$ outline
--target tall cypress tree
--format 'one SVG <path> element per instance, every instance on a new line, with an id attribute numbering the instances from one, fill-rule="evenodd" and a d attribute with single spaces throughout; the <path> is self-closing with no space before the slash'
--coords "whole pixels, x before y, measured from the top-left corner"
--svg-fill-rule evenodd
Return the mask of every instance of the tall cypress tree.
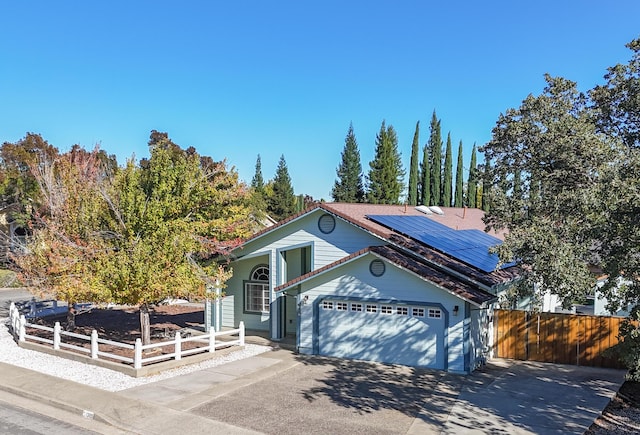
<path id="1" fill-rule="evenodd" d="M 461 140 L 459 143 L 458 152 L 456 172 L 455 187 L 455 192 L 454 207 L 462 207 L 463 205 L 463 156 L 463 145 Z"/>
<path id="2" fill-rule="evenodd" d="M 334 201 L 339 202 L 364 202 L 365 195 L 362 178 L 362 169 L 359 150 L 354 132 L 352 123 L 351 122 L 346 137 L 341 162 L 336 171 L 337 177 L 332 190 L 332 196 Z"/>
<path id="3" fill-rule="evenodd" d="M 264 181 L 261 168 L 261 159 L 260 154 L 258 154 L 255 167 L 255 173 L 253 178 L 251 182 L 251 187 L 257 192 L 261 194 L 264 192 Z"/>
<path id="4" fill-rule="evenodd" d="M 441 205 L 448 207 L 450 207 L 452 202 L 452 185 L 453 181 L 452 160 L 452 148 L 450 132 L 449 131 L 447 138 L 444 164 L 442 188 Z"/>
<path id="5" fill-rule="evenodd" d="M 383 120 L 380 131 L 376 137 L 376 144 L 374 160 L 369 163 L 370 167 L 368 178 L 369 184 L 369 188 L 367 196 L 368 202 L 375 204 L 398 204 L 403 188 L 403 178 L 405 174 L 402 167 L 401 156 L 398 150 L 397 141 L 397 136 L 394 129 L 391 125 L 387 128 Z"/>
<path id="6" fill-rule="evenodd" d="M 284 155 L 281 155 L 273 183 L 273 195 L 269 198 L 268 211 L 271 217 L 279 221 L 295 213 L 296 209 L 296 199 L 289 174 Z"/>
<path id="7" fill-rule="evenodd" d="M 408 205 L 416 206 L 418 202 L 418 198 L 419 156 L 419 121 L 417 121 L 414 135 L 412 145 L 408 190 Z"/>
<path id="8" fill-rule="evenodd" d="M 485 153 L 485 159 L 482 176 L 482 199 L 481 203 L 483 211 L 488 212 L 490 209 L 490 192 L 492 187 L 491 184 L 490 174 L 491 172 L 489 156 Z"/>
<path id="9" fill-rule="evenodd" d="M 472 150 L 467 187 L 467 205 L 471 208 L 477 208 L 477 182 L 478 184 L 477 175 L 477 163 L 476 148 L 476 144 L 474 143 Z"/>
<path id="10" fill-rule="evenodd" d="M 256 210 L 256 213 L 263 213 L 267 209 L 266 198 L 265 185 L 262 173 L 261 166 L 261 158 L 259 154 L 258 154 L 255 167 L 255 173 L 253 178 L 251 182 L 252 193 L 251 197 L 252 199 L 252 203 Z"/>
<path id="11" fill-rule="evenodd" d="M 430 181 L 431 199 L 430 203 L 433 205 L 441 205 L 441 184 L 442 172 L 441 168 L 442 164 L 442 144 L 440 122 L 437 118 L 435 110 L 434 109 L 430 126 L 430 137 L 429 141 L 430 155 L 430 166 L 431 170 Z"/>
<path id="12" fill-rule="evenodd" d="M 430 162 L 430 158 L 429 147 L 425 144 L 423 151 L 423 158 L 421 166 L 421 173 L 420 196 L 420 203 L 427 206 L 431 205 L 431 196 L 430 189 L 431 183 L 430 179 L 431 175 Z"/>

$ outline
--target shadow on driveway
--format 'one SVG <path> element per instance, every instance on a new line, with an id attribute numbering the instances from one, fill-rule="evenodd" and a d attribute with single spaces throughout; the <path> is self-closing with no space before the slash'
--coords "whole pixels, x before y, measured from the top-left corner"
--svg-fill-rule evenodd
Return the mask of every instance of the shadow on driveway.
<path id="1" fill-rule="evenodd" d="M 295 355 L 297 364 L 287 370 L 216 398 L 189 411 L 199 415 L 269 434 L 395 434 L 418 433 L 583 433 L 603 409 L 622 383 L 625 372 L 619 370 L 599 369 L 505 360 L 494 361 L 470 375 L 456 375 L 440 371 L 312 356 Z"/>

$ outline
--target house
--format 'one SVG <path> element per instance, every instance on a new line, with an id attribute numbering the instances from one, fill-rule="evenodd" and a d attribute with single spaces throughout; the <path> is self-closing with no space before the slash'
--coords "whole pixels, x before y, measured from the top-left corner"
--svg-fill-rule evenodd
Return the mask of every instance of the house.
<path id="1" fill-rule="evenodd" d="M 484 361 L 488 348 L 488 326 L 492 304 L 498 292 L 519 276 L 513 264 L 498 267 L 497 256 L 488 252 L 489 247 L 501 243 L 500 235 L 483 233 L 482 211 L 473 209 L 334 203 L 321 203 L 259 232 L 234 251 L 233 276 L 228 282 L 218 310 L 211 310 L 211 324 L 235 328 L 242 320 L 247 329 L 268 331 L 273 341 L 289 336 L 295 337 L 297 351 L 301 353 L 391 363 L 469 373 Z"/>

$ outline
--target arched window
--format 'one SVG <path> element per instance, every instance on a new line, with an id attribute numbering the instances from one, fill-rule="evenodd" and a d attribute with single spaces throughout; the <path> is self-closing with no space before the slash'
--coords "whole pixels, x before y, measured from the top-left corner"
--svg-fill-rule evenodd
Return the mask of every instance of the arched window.
<path id="1" fill-rule="evenodd" d="M 245 311 L 255 313 L 268 313 L 269 311 L 270 296 L 269 277 L 269 267 L 266 265 L 258 265 L 251 272 L 249 281 L 245 281 Z"/>
<path id="2" fill-rule="evenodd" d="M 264 265 L 260 265 L 255 268 L 254 269 L 251 274 L 251 280 L 254 281 L 261 281 L 268 282 L 269 280 L 269 271 L 268 266 Z"/>

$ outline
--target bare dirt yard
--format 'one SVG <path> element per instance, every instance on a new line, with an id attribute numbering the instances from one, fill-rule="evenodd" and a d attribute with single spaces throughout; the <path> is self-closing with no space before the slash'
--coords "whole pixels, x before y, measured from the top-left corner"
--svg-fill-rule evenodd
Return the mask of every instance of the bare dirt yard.
<path id="1" fill-rule="evenodd" d="M 137 338 L 141 338 L 139 310 L 135 307 L 119 307 L 115 308 L 94 308 L 89 312 L 77 315 L 75 321 L 75 328 L 68 331 L 77 334 L 90 336 L 93 330 L 97 331 L 99 338 L 130 344 L 134 344 Z M 204 320 L 204 306 L 200 304 L 176 304 L 174 305 L 161 305 L 150 308 L 150 319 L 152 343 L 165 342 L 173 339 L 177 330 L 184 337 L 202 331 Z M 131 357 L 134 351 L 115 346 L 101 344 L 99 350 L 125 356 Z M 90 342 L 62 335 L 63 342 L 90 349 Z M 56 321 L 60 322 L 62 329 L 66 329 L 66 319 L 58 319 L 44 318 L 37 321 L 41 325 L 53 327 Z M 34 328 L 28 328 L 28 334 L 36 335 L 44 337 L 51 333 Z M 182 344 L 182 349 L 188 349 L 204 345 L 193 342 L 188 342 Z M 173 351 L 173 346 L 158 348 L 158 352 L 169 353 Z"/>

